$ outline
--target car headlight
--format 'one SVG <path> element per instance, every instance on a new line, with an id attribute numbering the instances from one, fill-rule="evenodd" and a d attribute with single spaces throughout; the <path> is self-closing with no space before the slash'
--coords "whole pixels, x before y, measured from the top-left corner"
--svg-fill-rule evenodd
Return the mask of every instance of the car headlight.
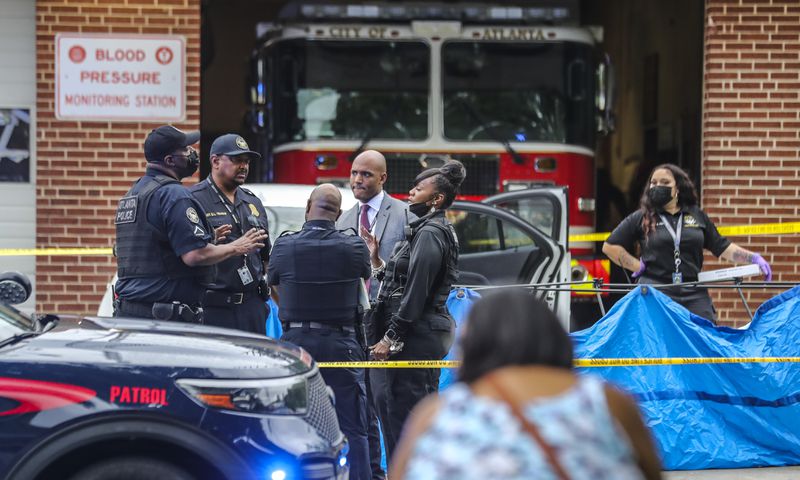
<path id="1" fill-rule="evenodd" d="M 202 405 L 208 407 L 241 412 L 277 415 L 297 415 L 301 416 L 307 413 L 309 401 L 309 389 L 306 375 L 286 378 L 254 380 L 180 379 L 176 381 L 179 388 Z"/>

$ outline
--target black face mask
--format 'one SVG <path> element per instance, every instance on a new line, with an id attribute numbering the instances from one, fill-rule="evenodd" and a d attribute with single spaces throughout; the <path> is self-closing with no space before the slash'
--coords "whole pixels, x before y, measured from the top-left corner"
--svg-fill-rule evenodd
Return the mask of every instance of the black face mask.
<path id="1" fill-rule="evenodd" d="M 647 193 L 648 197 L 650 201 L 655 207 L 660 208 L 664 207 L 668 203 L 672 200 L 672 188 L 667 186 L 657 186 L 653 187 L 650 187 Z"/>
<path id="2" fill-rule="evenodd" d="M 188 153 L 190 154 L 182 157 L 185 158 L 185 164 L 181 167 L 176 165 L 174 168 L 176 173 L 180 179 L 188 177 L 194 174 L 198 170 L 199 166 L 199 157 L 196 151 L 192 150 Z"/>
<path id="3" fill-rule="evenodd" d="M 430 206 L 426 205 L 423 201 L 422 203 L 414 203 L 409 205 L 409 211 L 415 215 L 420 218 L 430 212 Z"/>

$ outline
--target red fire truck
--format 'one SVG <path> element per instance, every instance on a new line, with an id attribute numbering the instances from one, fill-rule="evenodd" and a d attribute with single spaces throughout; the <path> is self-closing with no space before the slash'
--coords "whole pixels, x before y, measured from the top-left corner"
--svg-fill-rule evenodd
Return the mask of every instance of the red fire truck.
<path id="1" fill-rule="evenodd" d="M 253 54 L 250 122 L 257 134 L 256 144 L 268 161 L 262 181 L 309 184 L 329 182 L 347 186 L 352 158 L 365 148 L 377 149 L 386 156 L 388 165 L 387 191 L 404 199 L 415 175 L 450 158 L 461 160 L 469 173 L 461 190 L 462 198 L 475 200 L 503 192 L 539 185 L 567 186 L 569 190 L 569 222 L 571 235 L 595 232 L 595 146 L 597 133 L 611 130 L 609 64 L 596 50 L 597 30 L 578 26 L 578 1 L 534 2 L 522 6 L 451 3 L 289 3 L 274 24 L 259 24 L 259 42 Z M 572 242 L 573 280 L 595 276 L 608 278 L 607 267 L 593 257 L 594 245 L 589 242 Z"/>

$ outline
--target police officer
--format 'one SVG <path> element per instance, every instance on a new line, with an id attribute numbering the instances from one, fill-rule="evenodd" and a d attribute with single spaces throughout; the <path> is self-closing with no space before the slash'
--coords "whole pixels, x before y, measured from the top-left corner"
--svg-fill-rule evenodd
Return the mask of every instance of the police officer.
<path id="1" fill-rule="evenodd" d="M 376 325 L 384 333 L 382 338 L 370 348 L 376 360 L 386 360 L 391 354 L 395 360 L 442 360 L 451 346 L 454 322 L 446 307 L 446 301 L 458 275 L 458 243 L 454 229 L 445 216 L 446 209 L 452 204 L 466 173 L 462 163 L 450 159 L 442 167 L 425 170 L 417 176 L 409 195 L 409 211 L 419 218 L 410 223 L 410 237 L 396 248 L 389 262 L 384 264 L 379 257 L 379 247 L 376 238 L 368 232 L 361 231 L 371 253 L 371 266 L 377 268 L 377 277 L 382 280 L 378 295 L 376 310 Z M 381 419 L 386 441 L 387 456 L 391 457 L 406 419 L 416 404 L 424 397 L 438 391 L 440 369 L 401 368 L 386 370 L 386 387 L 387 416 Z"/>
<path id="2" fill-rule="evenodd" d="M 196 322 L 202 321 L 201 297 L 207 284 L 213 280 L 213 265 L 228 258 L 262 248 L 267 235 L 264 230 L 252 229 L 236 241 L 223 245 L 212 244 L 214 233 L 207 223 L 202 209 L 179 180 L 196 172 L 199 163 L 198 154 L 190 147 L 199 140 L 199 132 L 186 133 L 171 126 L 162 126 L 151 131 L 144 144 L 144 152 L 148 163 L 145 175 L 138 180 L 119 202 L 115 220 L 118 281 L 115 286 L 115 316 L 125 316 Z"/>
<path id="3" fill-rule="evenodd" d="M 268 232 L 267 216 L 262 203 L 253 193 L 240 186 L 246 181 L 250 162 L 261 158 L 257 152 L 250 151 L 246 141 L 238 134 L 227 134 L 217 138 L 212 144 L 210 152 L 211 173 L 209 177 L 188 189 L 203 208 L 210 227 L 219 232 L 217 244 L 229 243 L 239 238 L 250 228 L 257 228 Z M 266 334 L 267 304 L 268 290 L 264 277 L 269 256 L 270 244 L 267 237 L 264 247 L 250 254 L 238 255 L 228 258 L 217 265 L 215 280 L 206 292 L 202 303 L 206 324 Z"/>
<path id="4" fill-rule="evenodd" d="M 365 351 L 356 334 L 360 320 L 359 297 L 362 280 L 371 276 L 369 252 L 363 240 L 358 236 L 345 234 L 336 230 L 335 222 L 341 213 L 341 195 L 336 187 L 330 184 L 323 184 L 314 189 L 308 202 L 306 212 L 306 222 L 300 232 L 281 236 L 275 240 L 268 271 L 269 284 L 276 287 L 280 297 L 280 315 L 286 331 L 281 339 L 301 346 L 318 361 L 365 361 Z M 322 376 L 335 393 L 337 414 L 341 428 L 349 442 L 348 460 L 351 466 L 350 479 L 366 480 L 370 478 L 369 458 L 367 442 L 367 411 L 364 369 L 333 368 L 323 369 Z"/>

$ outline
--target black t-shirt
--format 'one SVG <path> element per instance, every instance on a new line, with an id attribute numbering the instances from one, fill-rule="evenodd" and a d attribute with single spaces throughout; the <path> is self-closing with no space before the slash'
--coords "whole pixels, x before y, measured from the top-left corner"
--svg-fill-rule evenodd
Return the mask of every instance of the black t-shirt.
<path id="1" fill-rule="evenodd" d="M 672 284 L 672 275 L 675 270 L 674 257 L 674 241 L 659 215 L 654 231 L 645 237 L 642 225 L 643 214 L 641 210 L 637 210 L 622 221 L 607 239 L 607 243 L 621 246 L 630 252 L 634 252 L 634 248 L 638 243 L 646 268 L 643 277 L 657 283 Z M 696 281 L 703 264 L 703 248 L 708 250 L 718 257 L 731 244 L 730 240 L 720 235 L 711 219 L 698 206 L 683 207 L 675 215 L 660 211 L 665 216 L 676 233 L 678 219 L 683 213 L 683 224 L 680 242 L 680 270 L 684 282 Z"/>

